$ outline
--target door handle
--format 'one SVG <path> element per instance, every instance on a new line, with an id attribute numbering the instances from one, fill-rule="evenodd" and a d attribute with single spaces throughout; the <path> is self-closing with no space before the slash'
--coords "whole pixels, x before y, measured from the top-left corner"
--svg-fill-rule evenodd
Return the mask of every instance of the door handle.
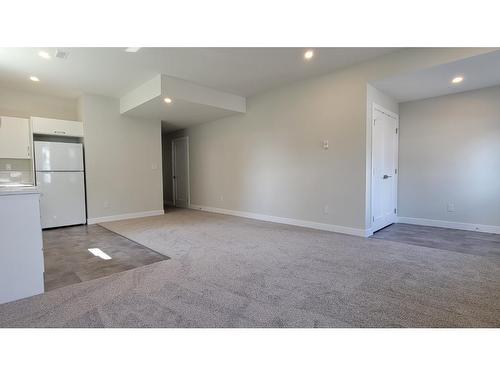
<path id="1" fill-rule="evenodd" d="M 393 177 L 390 175 L 385 175 L 387 174 L 383 175 L 383 179 L 387 179 Z"/>

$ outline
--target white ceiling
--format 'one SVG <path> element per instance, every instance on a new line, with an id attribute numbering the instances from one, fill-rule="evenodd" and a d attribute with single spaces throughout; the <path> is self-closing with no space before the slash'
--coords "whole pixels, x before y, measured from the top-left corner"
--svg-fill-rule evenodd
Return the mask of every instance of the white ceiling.
<path id="1" fill-rule="evenodd" d="M 436 66 L 423 70 L 415 71 L 400 75 L 388 77 L 380 81 L 372 83 L 374 86 L 400 102 L 403 102 L 439 96 L 467 91 L 491 86 L 500 85 L 500 51 L 496 51 L 445 64 Z M 464 80 L 459 84 L 454 84 L 450 81 L 457 76 L 463 76 Z"/>
<path id="2" fill-rule="evenodd" d="M 164 102 L 162 97 L 157 97 L 145 103 L 130 110 L 126 114 L 127 116 L 160 120 L 162 120 L 162 129 L 167 132 L 191 126 L 209 122 L 228 116 L 234 115 L 235 112 L 212 106 L 204 105 L 183 100 L 176 99 L 170 106 Z"/>
<path id="3" fill-rule="evenodd" d="M 122 48 L 60 48 L 70 54 L 66 60 L 56 59 L 44 60 L 37 55 L 41 49 L 53 54 L 57 48 L 0 48 L 0 86 L 64 97 L 78 97 L 82 92 L 115 97 L 119 97 L 160 73 L 184 79 L 216 89 L 247 97 L 274 87 L 310 77 L 323 74 L 397 50 L 396 48 L 316 48 L 313 60 L 304 61 L 303 54 L 306 48 L 142 48 L 136 53 L 128 53 Z M 41 82 L 35 83 L 28 80 L 31 75 L 39 77 Z"/>

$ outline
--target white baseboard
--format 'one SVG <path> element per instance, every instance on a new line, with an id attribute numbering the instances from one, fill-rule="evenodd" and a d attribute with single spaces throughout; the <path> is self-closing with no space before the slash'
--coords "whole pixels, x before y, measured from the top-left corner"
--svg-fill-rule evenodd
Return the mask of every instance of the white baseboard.
<path id="1" fill-rule="evenodd" d="M 398 217 L 398 222 L 401 223 L 418 225 L 439 227 L 443 228 L 456 229 L 489 233 L 500 234 L 500 226 L 497 226 L 478 224 L 446 221 L 429 219 L 420 218 L 404 217 Z"/>
<path id="2" fill-rule="evenodd" d="M 236 211 L 219 208 L 210 207 L 190 204 L 188 208 L 205 211 L 229 215 L 265 221 L 276 223 L 285 224 L 309 228 L 352 235 L 356 236 L 367 237 L 370 230 L 361 229 L 357 228 L 334 225 L 323 223 L 280 217 L 241 211 Z"/>
<path id="3" fill-rule="evenodd" d="M 88 224 L 94 224 L 113 221 L 129 219 L 145 217 L 163 215 L 165 210 L 155 210 L 153 211 L 148 211 L 131 213 L 116 215 L 102 217 L 94 218 L 88 218 L 87 221 Z"/>

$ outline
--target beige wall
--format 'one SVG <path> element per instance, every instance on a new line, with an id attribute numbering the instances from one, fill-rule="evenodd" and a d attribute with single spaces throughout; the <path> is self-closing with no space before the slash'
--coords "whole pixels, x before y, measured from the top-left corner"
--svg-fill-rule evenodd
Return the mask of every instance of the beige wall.
<path id="1" fill-rule="evenodd" d="M 500 226 L 500 86 L 400 104 L 399 207 L 399 216 L 458 222 Z M 448 212 L 447 207 L 449 203 L 455 204 L 455 212 Z"/>
<path id="2" fill-rule="evenodd" d="M 84 124 L 84 137 L 86 169 L 87 203 L 89 219 L 151 211 L 163 210 L 162 183 L 161 126 L 160 121 L 138 119 L 121 116 L 119 112 L 119 100 L 100 96 L 84 95 L 79 101 L 79 114 Z"/>
<path id="3" fill-rule="evenodd" d="M 452 61 L 486 51 L 479 49 L 421 49 L 403 51 L 386 56 L 324 76 L 296 83 L 249 98 L 247 102 L 247 113 L 226 118 L 210 123 L 186 129 L 190 144 L 191 204 L 315 222 L 364 230 L 368 228 L 367 169 L 371 161 L 367 154 L 367 107 L 370 100 L 366 85 L 371 81 L 390 75 Z M 322 140 L 329 140 L 329 150 L 322 150 Z"/>

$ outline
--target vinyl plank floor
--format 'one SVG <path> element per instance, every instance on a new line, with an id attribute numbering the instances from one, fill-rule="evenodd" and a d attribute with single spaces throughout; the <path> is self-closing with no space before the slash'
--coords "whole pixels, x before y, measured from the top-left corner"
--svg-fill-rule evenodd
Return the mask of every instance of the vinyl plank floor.
<path id="1" fill-rule="evenodd" d="M 389 226 L 375 233 L 372 238 L 376 239 L 380 239 L 444 250 L 486 257 L 491 260 L 496 261 L 500 261 L 500 235 L 470 231 L 424 226 L 397 223 Z"/>
<path id="2" fill-rule="evenodd" d="M 97 225 L 82 225 L 68 227 L 43 230 L 45 272 L 44 277 L 46 292 L 61 287 L 95 279 L 161 261 L 169 258 L 148 248 Z M 98 248 L 112 259 L 103 259 L 91 253 L 89 250 Z"/>

